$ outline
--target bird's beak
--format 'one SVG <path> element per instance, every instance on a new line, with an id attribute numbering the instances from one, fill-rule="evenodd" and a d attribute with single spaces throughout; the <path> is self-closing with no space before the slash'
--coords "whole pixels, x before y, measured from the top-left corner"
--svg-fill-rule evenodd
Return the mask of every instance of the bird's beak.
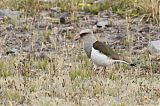
<path id="1" fill-rule="evenodd" d="M 74 40 L 79 40 L 80 39 L 80 35 L 78 33 L 74 38 Z"/>

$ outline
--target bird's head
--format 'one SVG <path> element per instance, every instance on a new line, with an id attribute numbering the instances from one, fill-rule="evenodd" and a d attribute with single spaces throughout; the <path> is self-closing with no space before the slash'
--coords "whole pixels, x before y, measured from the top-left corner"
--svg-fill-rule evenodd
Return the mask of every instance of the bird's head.
<path id="1" fill-rule="evenodd" d="M 83 39 L 92 35 L 92 31 L 89 29 L 83 29 L 85 30 L 81 30 L 79 34 L 78 34 L 73 38 L 76 40 Z"/>

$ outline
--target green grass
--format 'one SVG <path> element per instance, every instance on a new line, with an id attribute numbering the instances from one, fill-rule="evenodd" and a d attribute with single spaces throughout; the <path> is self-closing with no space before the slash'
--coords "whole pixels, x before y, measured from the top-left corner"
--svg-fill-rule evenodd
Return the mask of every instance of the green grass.
<path id="1" fill-rule="evenodd" d="M 69 75 L 71 79 L 72 80 L 73 80 L 79 77 L 82 79 L 88 78 L 92 76 L 92 69 L 89 67 L 91 67 L 91 63 L 86 55 L 84 55 L 80 54 L 78 58 L 79 60 L 80 58 L 80 64 L 76 67 L 71 67 L 74 68 L 70 70 Z"/>
<path id="2" fill-rule="evenodd" d="M 69 75 L 71 79 L 72 80 L 73 80 L 79 77 L 81 79 L 83 79 L 91 77 L 91 71 L 89 70 L 71 70 L 69 74 Z"/>

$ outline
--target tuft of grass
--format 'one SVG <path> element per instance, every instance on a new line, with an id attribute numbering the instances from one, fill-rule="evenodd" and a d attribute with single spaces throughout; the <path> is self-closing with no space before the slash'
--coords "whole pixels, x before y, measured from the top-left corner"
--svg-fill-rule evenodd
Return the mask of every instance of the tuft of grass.
<path id="1" fill-rule="evenodd" d="M 102 92 L 102 86 L 99 84 L 97 84 L 93 86 L 93 95 L 96 96 Z"/>
<path id="2" fill-rule="evenodd" d="M 112 80 L 116 80 L 117 78 L 117 77 L 114 72 L 110 72 L 110 74 L 109 72 L 107 77 Z"/>
<path id="3" fill-rule="evenodd" d="M 89 70 L 71 70 L 69 73 L 69 75 L 71 79 L 72 80 L 73 80 L 79 77 L 82 79 L 83 79 L 91 77 L 91 71 Z"/>
<path id="4" fill-rule="evenodd" d="M 12 74 L 8 66 L 8 63 L 6 61 L 2 60 L 0 60 L 0 77 L 5 77 L 13 75 Z"/>
<path id="5" fill-rule="evenodd" d="M 9 7 L 10 9 L 19 11 L 23 13 L 24 14 L 26 15 L 24 16 L 38 16 L 41 11 L 45 10 L 49 10 L 52 6 L 53 4 L 48 2 L 44 2 L 37 0 L 3 0 L 1 1 L 0 2 L 0 7 L 3 8 L 7 8 Z"/>
<path id="6" fill-rule="evenodd" d="M 159 0 L 115 0 L 114 6 L 113 4 L 112 7 L 113 12 L 114 12 L 123 17 L 127 15 L 127 16 L 136 17 L 142 15 L 143 15 L 143 18 L 141 19 L 147 19 L 147 21 L 150 21 L 155 23 L 159 23 L 160 19 L 159 15 L 160 13 L 159 7 L 160 3 Z"/>
<path id="7" fill-rule="evenodd" d="M 81 77 L 81 79 L 83 79 L 91 77 L 92 73 L 91 75 L 92 71 L 90 67 L 91 65 L 91 63 L 86 55 L 79 54 L 77 58 L 79 61 L 80 59 L 80 62 L 78 66 L 74 67 L 72 67 L 72 70 L 71 68 L 69 75 L 72 80 L 76 79 L 77 77 Z"/>
<path id="8" fill-rule="evenodd" d="M 12 89 L 7 89 L 9 90 L 6 90 L 5 94 L 7 97 L 8 99 L 9 97 L 9 100 L 18 102 L 19 103 L 23 103 L 23 102 L 25 99 L 25 97 L 18 92 Z"/>
<path id="9" fill-rule="evenodd" d="M 110 96 L 116 96 L 116 92 L 117 93 L 115 89 L 111 88 L 108 88 L 107 93 L 106 94 Z"/>
<path id="10" fill-rule="evenodd" d="M 86 6 L 84 10 L 87 12 L 94 13 L 92 14 L 97 14 L 101 11 L 105 10 L 110 9 L 115 13 L 122 17 L 130 16 L 131 17 L 143 16 L 142 20 L 145 19 L 150 22 L 159 23 L 160 19 L 160 12 L 159 7 L 160 9 L 160 4 L 159 0 L 104 0 L 106 1 L 102 4 L 96 4 L 96 5 L 94 4 L 90 6 Z"/>
<path id="11" fill-rule="evenodd" d="M 149 21 L 150 23 L 150 21 L 155 23 L 159 23 L 160 21 L 160 8 L 159 10 L 160 6 L 160 1 L 158 0 L 140 0 L 142 1 L 138 0 L 137 0 L 136 7 L 140 9 L 139 11 L 140 11 L 143 16 L 143 19 L 148 19 L 145 21 Z"/>
<path id="12" fill-rule="evenodd" d="M 109 9 L 111 7 L 112 3 L 106 0 L 103 4 L 93 4 L 90 6 L 86 6 L 84 7 L 84 11 L 89 12 L 93 14 L 97 14 L 101 11 Z"/>
<path id="13" fill-rule="evenodd" d="M 111 106 L 128 106 L 124 103 L 120 103 L 118 104 L 114 104 Z"/>
<path id="14" fill-rule="evenodd" d="M 52 32 L 48 30 L 46 30 L 45 32 L 44 30 L 43 37 L 43 42 L 51 42 L 51 38 Z"/>

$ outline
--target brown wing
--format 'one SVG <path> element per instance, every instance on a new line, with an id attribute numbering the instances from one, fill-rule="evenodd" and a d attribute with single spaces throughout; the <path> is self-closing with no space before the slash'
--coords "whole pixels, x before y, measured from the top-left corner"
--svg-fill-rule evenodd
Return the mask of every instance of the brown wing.
<path id="1" fill-rule="evenodd" d="M 97 49 L 98 50 L 102 53 L 113 59 L 119 60 L 120 58 L 118 54 L 114 51 L 107 45 L 106 44 L 99 41 L 97 41 L 93 44 L 93 48 Z"/>
<path id="2" fill-rule="evenodd" d="M 97 49 L 102 53 L 113 59 L 118 60 L 123 60 L 130 63 L 129 60 L 128 60 L 114 51 L 108 46 L 110 45 L 106 45 L 106 44 L 99 41 L 97 41 L 93 44 L 93 48 Z"/>

